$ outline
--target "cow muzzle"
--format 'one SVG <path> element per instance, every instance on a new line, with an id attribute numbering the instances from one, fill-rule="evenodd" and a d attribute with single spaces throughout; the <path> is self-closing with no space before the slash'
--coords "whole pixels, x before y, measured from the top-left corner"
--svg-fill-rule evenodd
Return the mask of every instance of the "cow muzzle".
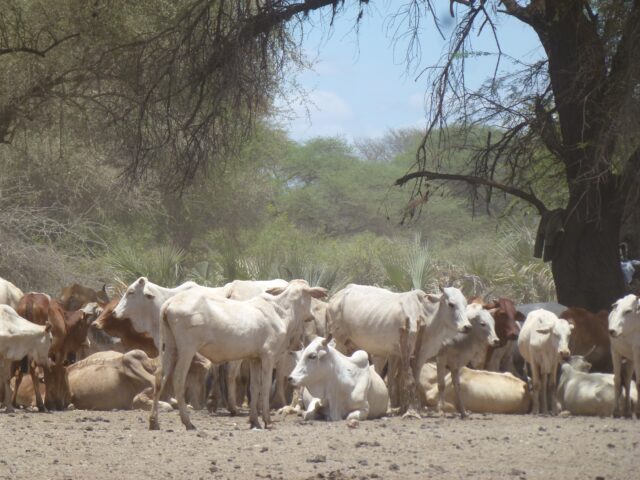
<path id="1" fill-rule="evenodd" d="M 507 340 L 517 340 L 518 338 L 518 334 L 519 333 L 515 332 L 508 335 L 506 336 Z"/>
<path id="2" fill-rule="evenodd" d="M 500 346 L 500 340 L 499 338 L 496 338 L 491 342 L 491 346 L 496 347 Z"/>
<path id="3" fill-rule="evenodd" d="M 296 378 L 292 376 L 288 376 L 287 379 L 287 383 L 295 387 L 298 387 L 300 383 Z"/>
<path id="4" fill-rule="evenodd" d="M 458 331 L 461 333 L 465 333 L 466 334 L 470 332 L 472 328 L 470 324 L 466 323 L 468 324 L 461 326 L 463 327 L 459 327 Z"/>
<path id="5" fill-rule="evenodd" d="M 570 355 L 570 351 L 568 350 L 561 350 L 559 353 L 560 356 L 562 360 L 566 360 L 569 359 Z"/>

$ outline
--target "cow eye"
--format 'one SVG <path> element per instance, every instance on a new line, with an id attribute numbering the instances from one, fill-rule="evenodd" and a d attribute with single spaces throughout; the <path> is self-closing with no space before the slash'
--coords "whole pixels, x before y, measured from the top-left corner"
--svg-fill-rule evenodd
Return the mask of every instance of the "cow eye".
<path id="1" fill-rule="evenodd" d="M 456 305 L 452 302 L 450 302 L 448 303 L 449 307 L 454 308 L 455 306 Z"/>
<path id="2" fill-rule="evenodd" d="M 129 290 L 126 295 L 128 296 L 134 294 L 134 291 L 133 290 Z"/>
<path id="3" fill-rule="evenodd" d="M 310 353 L 308 356 L 309 359 L 315 359 L 317 358 L 317 354 L 315 353 Z"/>
<path id="4" fill-rule="evenodd" d="M 151 294 L 145 294 L 145 296 L 148 300 L 149 299 L 153 298 L 153 295 Z"/>
<path id="5" fill-rule="evenodd" d="M 480 321 L 480 326 L 484 326 L 483 327 L 487 325 L 485 321 Z"/>

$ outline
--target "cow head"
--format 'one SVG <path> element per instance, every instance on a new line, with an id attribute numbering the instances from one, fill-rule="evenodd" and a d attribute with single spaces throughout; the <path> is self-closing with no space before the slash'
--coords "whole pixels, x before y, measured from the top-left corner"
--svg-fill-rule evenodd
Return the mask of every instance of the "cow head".
<path id="1" fill-rule="evenodd" d="M 67 368 L 61 365 L 53 365 L 44 367 L 45 391 L 45 396 L 44 403 L 48 410 L 64 410 L 71 402 L 71 394 L 69 385 Z"/>
<path id="2" fill-rule="evenodd" d="M 438 313 L 444 321 L 443 325 L 448 329 L 463 333 L 468 333 L 471 329 L 471 325 L 467 317 L 466 308 L 467 310 L 467 300 L 459 289 L 452 287 L 440 288 L 441 292 L 440 296 L 429 294 L 425 294 L 424 298 L 426 302 L 434 303 L 438 303 Z"/>
<path id="3" fill-rule="evenodd" d="M 492 315 L 495 321 L 495 329 L 502 345 L 509 340 L 517 340 L 520 330 L 517 321 L 524 321 L 525 317 L 521 312 L 517 311 L 512 301 L 506 298 L 493 299 L 490 303 L 485 304 L 485 308 L 487 308 Z"/>
<path id="4" fill-rule="evenodd" d="M 330 371 L 331 367 L 328 363 L 329 354 L 331 348 L 335 348 L 335 341 L 329 338 L 316 337 L 302 352 L 291 374 L 288 378 L 289 382 L 295 386 L 303 386 L 324 381 Z"/>
<path id="5" fill-rule="evenodd" d="M 116 306 L 113 311 L 114 318 L 131 318 L 144 317 L 145 313 L 148 309 L 149 304 L 154 300 L 156 295 L 153 288 L 153 284 L 148 281 L 146 277 L 140 277 L 129 286 L 125 293 Z"/>
<path id="6" fill-rule="evenodd" d="M 487 309 L 484 309 L 482 304 L 477 303 L 473 303 L 467 306 L 467 315 L 472 327 L 470 334 L 477 336 L 479 338 L 486 339 L 487 344 L 491 347 L 497 347 L 501 341 L 496 334 L 494 319 Z"/>
<path id="7" fill-rule="evenodd" d="M 591 370 L 592 364 L 586 360 L 586 356 L 578 355 L 572 355 L 567 362 L 571 367 L 578 371 L 582 372 L 587 373 Z"/>
<path id="8" fill-rule="evenodd" d="M 554 343 L 557 347 L 557 355 L 563 360 L 570 358 L 569 339 L 574 326 L 565 319 L 555 317 L 555 322 L 536 328 L 536 332 L 543 335 L 551 335 L 553 339 Z"/>
<path id="9" fill-rule="evenodd" d="M 624 334 L 630 334 L 634 332 L 640 331 L 640 300 L 636 295 L 630 294 L 624 297 L 613 304 L 613 309 L 608 318 L 608 323 L 609 335 L 614 338 L 618 337 Z"/>
<path id="10" fill-rule="evenodd" d="M 326 297 L 327 293 L 326 289 L 322 287 L 310 287 L 306 281 L 301 279 L 291 280 L 286 287 L 280 287 L 272 288 L 266 291 L 267 294 L 275 296 L 288 304 L 293 310 L 293 318 L 303 321 L 309 321 L 313 319 L 311 309 L 311 298 L 320 299 Z"/>

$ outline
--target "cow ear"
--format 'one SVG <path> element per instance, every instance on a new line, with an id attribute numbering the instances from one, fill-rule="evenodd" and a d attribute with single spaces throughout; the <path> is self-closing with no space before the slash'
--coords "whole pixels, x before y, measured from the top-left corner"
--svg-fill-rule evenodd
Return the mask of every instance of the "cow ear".
<path id="1" fill-rule="evenodd" d="M 312 297 L 318 299 L 325 298 L 327 295 L 327 291 L 324 287 L 309 287 L 308 291 Z"/>
<path id="2" fill-rule="evenodd" d="M 285 289 L 285 287 L 275 287 L 273 288 L 267 289 L 266 292 L 267 293 L 273 296 L 277 296 L 281 294 Z"/>
<path id="3" fill-rule="evenodd" d="M 336 347 L 336 343 L 335 339 L 331 339 L 331 340 L 328 345 L 330 347 L 335 349 Z"/>
<path id="4" fill-rule="evenodd" d="M 143 293 L 146 298 L 151 299 L 155 298 L 155 294 L 153 294 L 151 290 L 147 287 L 144 288 Z"/>
<path id="5" fill-rule="evenodd" d="M 144 277 L 140 277 L 137 282 L 137 286 L 142 287 L 144 287 L 146 283 L 147 279 Z"/>
<path id="6" fill-rule="evenodd" d="M 551 332 L 552 328 L 553 327 L 543 327 L 545 328 L 540 328 L 536 329 L 536 332 L 542 334 L 548 334 Z"/>
<path id="7" fill-rule="evenodd" d="M 50 332 L 52 327 L 51 325 L 52 324 L 47 321 L 45 324 L 45 327 L 44 332 Z"/>
<path id="8" fill-rule="evenodd" d="M 427 300 L 432 303 L 438 303 L 440 300 L 441 296 L 436 295 L 432 294 L 427 294 L 426 297 Z"/>
<path id="9" fill-rule="evenodd" d="M 521 312 L 520 311 L 516 311 L 515 319 L 519 321 L 522 321 L 526 320 L 526 316 Z"/>

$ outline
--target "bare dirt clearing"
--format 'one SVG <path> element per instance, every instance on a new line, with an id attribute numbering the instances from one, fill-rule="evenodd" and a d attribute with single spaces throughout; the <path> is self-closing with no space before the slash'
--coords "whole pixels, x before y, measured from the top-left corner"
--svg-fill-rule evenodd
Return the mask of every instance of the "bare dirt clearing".
<path id="1" fill-rule="evenodd" d="M 249 431 L 246 414 L 238 417 L 212 416 L 204 412 L 192 412 L 192 419 L 198 430 L 185 432 L 176 412 L 160 413 L 161 432 L 147 431 L 147 413 L 139 411 L 95 412 L 77 410 L 48 414 L 18 412 L 14 415 L 0 413 L 0 424 L 5 440 L 0 456 L 0 479 L 130 479 L 153 478 L 194 479 L 224 478 L 323 479 L 425 478 L 524 479 L 638 479 L 638 461 L 640 450 L 640 422 L 607 418 L 570 417 L 562 418 L 497 415 L 472 415 L 470 419 L 430 417 L 419 420 L 385 419 L 363 422 L 356 428 L 349 428 L 346 423 L 302 422 L 298 416 L 276 417 L 275 427 L 268 431 Z"/>

